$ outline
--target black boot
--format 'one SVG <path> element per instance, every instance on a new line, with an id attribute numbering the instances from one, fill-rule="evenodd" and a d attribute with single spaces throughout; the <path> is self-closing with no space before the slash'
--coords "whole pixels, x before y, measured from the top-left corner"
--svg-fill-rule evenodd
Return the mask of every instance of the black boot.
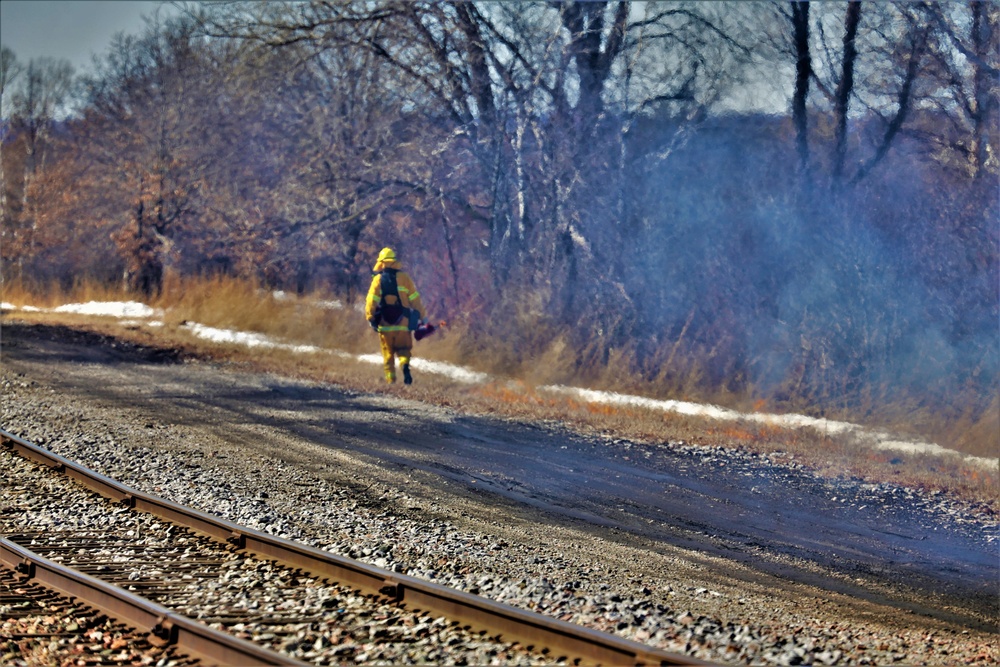
<path id="1" fill-rule="evenodd" d="M 408 385 L 412 384 L 412 377 L 410 373 L 409 364 L 403 364 L 402 367 L 403 376 L 404 380 L 404 384 Z"/>

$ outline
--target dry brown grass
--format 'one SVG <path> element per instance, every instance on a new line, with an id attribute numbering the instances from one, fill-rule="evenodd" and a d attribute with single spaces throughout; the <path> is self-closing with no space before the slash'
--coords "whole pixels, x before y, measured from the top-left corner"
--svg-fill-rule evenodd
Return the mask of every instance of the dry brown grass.
<path id="1" fill-rule="evenodd" d="M 190 322 L 239 331 L 257 332 L 281 341 L 358 354 L 379 352 L 377 340 L 354 303 L 335 308 L 323 303 L 331 295 L 317 294 L 281 299 L 256 285 L 231 280 L 208 279 L 168 283 L 161 296 L 148 305 L 163 309 L 164 327 L 124 327 L 114 318 L 48 313 L 18 313 L 18 319 L 75 326 L 147 345 L 174 348 L 190 354 L 264 371 L 335 384 L 359 391 L 398 394 L 476 414 L 531 421 L 551 420 L 580 431 L 653 442 L 682 441 L 694 444 L 743 448 L 762 453 L 781 452 L 829 477 L 853 476 L 871 481 L 890 481 L 919 488 L 948 490 L 1000 510 L 1000 471 L 955 458 L 881 451 L 850 436 L 835 437 L 809 429 L 784 428 L 755 422 L 724 422 L 639 407 L 597 404 L 537 390 L 548 383 L 584 384 L 567 369 L 569 355 L 558 335 L 547 338 L 540 356 L 516 357 L 517 351 L 503 345 L 468 345 L 464 326 L 445 324 L 438 334 L 417 344 L 416 355 L 496 374 L 498 379 L 481 385 L 469 385 L 440 376 L 408 386 L 386 386 L 376 365 L 332 353 L 303 354 L 280 350 L 218 344 L 195 337 L 183 323 Z M 884 409 L 877 425 L 881 429 L 926 436 L 937 431 L 936 441 L 977 456 L 997 457 L 1000 398 L 984 419 L 964 414 L 962 420 L 940 421 L 926 408 L 916 411 L 908 406 Z M 2 299 L 18 306 L 31 305 L 47 308 L 71 302 L 130 300 L 119 291 L 84 285 L 39 295 L 5 283 Z M 675 399 L 705 401 L 742 410 L 768 411 L 774 407 L 753 396 L 698 393 L 696 379 L 688 379 Z M 656 393 L 614 370 L 586 373 L 588 387 L 665 398 L 661 385 Z M 692 378 L 697 377 L 696 362 L 686 361 L 677 366 L 692 369 Z M 628 358 L 619 358 L 611 368 L 627 367 Z M 828 416 L 850 422 L 853 415 L 846 413 Z"/>
<path id="2" fill-rule="evenodd" d="M 11 303 L 18 307 L 29 306 L 40 308 L 54 308 L 67 303 L 84 303 L 92 301 L 100 302 L 130 300 L 134 297 L 118 288 L 88 281 L 78 282 L 68 288 L 62 287 L 58 282 L 54 282 L 43 290 L 32 289 L 22 281 L 6 279 L 0 282 L 0 301 Z"/>
<path id="3" fill-rule="evenodd" d="M 983 457 L 997 457 L 1000 453 L 1000 395 L 995 395 L 983 411 L 963 410 L 956 415 L 943 418 L 928 409 L 917 411 L 917 415 L 907 422 L 917 425 L 917 429 L 932 441 L 939 442 L 949 442 L 950 447 L 971 455 Z M 959 395 L 954 397 L 955 406 L 971 403 L 973 399 Z"/>

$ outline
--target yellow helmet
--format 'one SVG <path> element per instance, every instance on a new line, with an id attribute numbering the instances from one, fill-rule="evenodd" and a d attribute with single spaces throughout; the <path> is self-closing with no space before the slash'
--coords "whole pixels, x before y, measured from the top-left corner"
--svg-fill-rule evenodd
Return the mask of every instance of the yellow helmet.
<path id="1" fill-rule="evenodd" d="M 391 248 L 385 246 L 380 252 L 378 256 L 378 262 L 395 262 L 397 259 L 395 251 Z"/>

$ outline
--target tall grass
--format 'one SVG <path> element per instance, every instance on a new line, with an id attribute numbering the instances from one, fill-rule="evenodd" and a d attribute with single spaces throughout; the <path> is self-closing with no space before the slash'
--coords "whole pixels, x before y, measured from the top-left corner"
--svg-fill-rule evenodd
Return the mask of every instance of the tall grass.
<path id="1" fill-rule="evenodd" d="M 460 340 L 452 343 L 450 359 L 496 375 L 503 375 L 535 385 L 562 384 L 663 399 L 709 403 L 745 412 L 799 413 L 869 426 L 915 440 L 926 440 L 973 456 L 1000 457 L 1000 397 L 983 395 L 982 390 L 971 388 L 942 395 L 940 391 L 921 394 L 886 385 L 853 387 L 849 394 L 836 386 L 832 372 L 829 384 L 817 387 L 802 381 L 802 368 L 793 365 L 788 378 L 769 387 L 759 387 L 747 381 L 741 369 L 732 364 L 719 370 L 718 340 L 712 346 L 686 337 L 687 326 L 676 339 L 648 350 L 642 340 L 607 350 L 599 340 L 582 341 L 572 332 L 528 310 L 512 312 L 507 320 L 464 326 Z"/>
<path id="2" fill-rule="evenodd" d="M 167 280 L 154 305 L 164 310 L 166 323 L 174 325 L 189 322 L 225 329 L 264 334 L 289 343 L 313 345 L 326 348 L 356 351 L 358 326 L 364 324 L 362 315 L 353 304 L 347 303 L 333 295 L 320 293 L 292 296 L 266 289 L 260 283 L 223 277 Z"/>
<path id="3" fill-rule="evenodd" d="M 7 302 L 19 307 L 30 306 L 41 308 L 54 308 L 67 303 L 84 303 L 92 301 L 104 302 L 135 298 L 134 296 L 118 286 L 90 280 L 78 280 L 67 286 L 55 279 L 45 286 L 39 286 L 21 279 L 4 278 L 0 283 L 0 300 Z"/>

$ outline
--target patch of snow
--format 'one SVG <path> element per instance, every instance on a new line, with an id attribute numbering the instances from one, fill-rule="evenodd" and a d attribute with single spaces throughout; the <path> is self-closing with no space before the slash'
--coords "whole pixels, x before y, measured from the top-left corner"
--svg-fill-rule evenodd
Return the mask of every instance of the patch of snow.
<path id="1" fill-rule="evenodd" d="M 644 397 L 555 385 L 541 386 L 538 390 L 553 393 L 568 394 L 586 402 L 637 407 L 672 412 L 692 416 L 700 416 L 723 420 L 734 420 L 743 418 L 741 413 L 714 405 L 707 405 L 681 401 L 652 399 Z"/>
<path id="2" fill-rule="evenodd" d="M 383 362 L 381 355 L 373 354 L 367 354 L 363 355 L 358 355 L 356 359 L 363 362 L 381 365 Z"/>
<path id="3" fill-rule="evenodd" d="M 316 346 L 291 344 L 277 342 L 263 334 L 252 332 L 244 332 L 226 329 L 221 329 L 195 323 L 188 323 L 183 326 L 197 337 L 218 343 L 226 343 L 245 346 L 250 348 L 261 347 L 272 349 L 281 349 L 299 353 L 322 353 L 328 351 Z"/>
<path id="4" fill-rule="evenodd" d="M 101 315 L 122 318 L 151 317 L 157 314 L 156 310 L 144 304 L 132 301 L 128 302 L 101 302 L 92 301 L 82 304 L 68 304 L 55 308 L 53 312 L 62 313 L 71 313 L 87 315 Z"/>
<path id="5" fill-rule="evenodd" d="M 659 400 L 642 397 L 556 385 L 539 387 L 543 391 L 572 395 L 586 402 L 630 406 L 694 416 L 698 416 L 727 421 L 753 421 L 788 428 L 811 428 L 828 434 L 839 434 L 850 433 L 877 449 L 900 451 L 913 454 L 928 454 L 940 456 L 958 456 L 975 465 L 996 468 L 1000 463 L 1000 458 L 988 458 L 965 455 L 933 443 L 898 440 L 888 433 L 867 431 L 862 426 L 852 423 L 793 414 L 745 413 L 716 406 L 669 400 Z"/>
<path id="6" fill-rule="evenodd" d="M 989 457 L 980 457 L 969 455 L 963 455 L 959 452 L 944 447 L 935 443 L 894 440 L 888 433 L 873 433 L 861 432 L 858 426 L 860 437 L 874 440 L 874 446 L 883 450 L 892 450 L 912 454 L 925 454 L 942 457 L 947 456 L 961 456 L 968 463 L 989 469 L 996 469 L 1000 464 L 1000 457 L 995 458 Z"/>
<path id="7" fill-rule="evenodd" d="M 454 380 L 467 383 L 482 383 L 489 380 L 489 376 L 484 373 L 478 372 L 448 363 L 433 361 L 420 358 L 414 358 L 411 362 L 414 370 L 423 371 L 435 374 L 447 376 Z"/>
<path id="8" fill-rule="evenodd" d="M 308 303 L 322 309 L 337 310 L 341 310 L 345 307 L 342 301 L 334 299 L 330 300 L 318 299 L 314 300 L 309 299 Z M 291 301 L 299 298 L 294 294 L 279 290 L 275 290 L 270 293 L 271 297 L 276 301 Z"/>
<path id="9" fill-rule="evenodd" d="M 432 374 L 443 375 L 460 382 L 471 383 L 480 383 L 485 382 L 490 378 L 487 374 L 474 371 L 447 363 L 418 358 L 411 359 L 411 365 L 415 371 L 427 372 Z M 381 366 L 383 362 L 382 356 L 378 354 L 367 354 L 356 356 L 357 360 Z"/>
<path id="10" fill-rule="evenodd" d="M 28 305 L 19 307 L 11 303 L 7 302 L 2 302 L 0 305 L 0 309 L 5 310 L 20 310 L 24 312 L 43 312 L 43 309 L 36 307 Z"/>
<path id="11" fill-rule="evenodd" d="M 840 434 L 853 431 L 861 427 L 851 423 L 812 417 L 798 414 L 784 414 L 780 415 L 763 413 L 739 413 L 739 418 L 787 428 L 811 428 L 829 434 Z"/>
<path id="12" fill-rule="evenodd" d="M 123 326 L 128 327 L 138 327 L 142 326 L 155 327 L 161 327 L 165 324 L 159 320 L 150 320 L 128 319 L 121 319 L 119 323 Z"/>

